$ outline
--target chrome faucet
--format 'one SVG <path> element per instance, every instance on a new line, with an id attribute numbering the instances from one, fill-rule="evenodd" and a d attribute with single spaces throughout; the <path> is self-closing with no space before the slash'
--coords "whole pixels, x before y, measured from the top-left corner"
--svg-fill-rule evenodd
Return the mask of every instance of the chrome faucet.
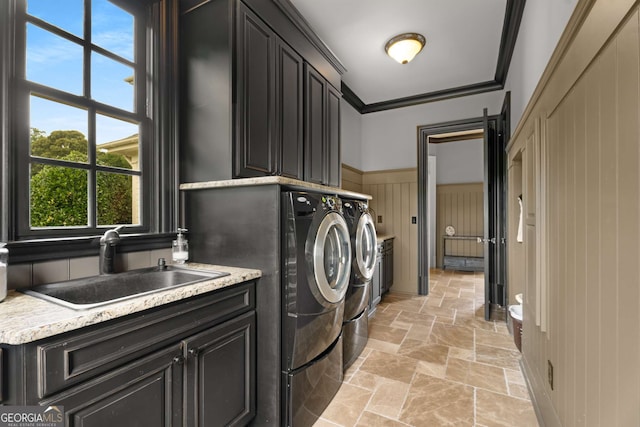
<path id="1" fill-rule="evenodd" d="M 114 263 L 116 251 L 115 247 L 120 241 L 119 231 L 123 229 L 126 226 L 122 225 L 113 229 L 107 230 L 100 239 L 99 269 L 99 275 L 110 274 L 115 273 Z"/>

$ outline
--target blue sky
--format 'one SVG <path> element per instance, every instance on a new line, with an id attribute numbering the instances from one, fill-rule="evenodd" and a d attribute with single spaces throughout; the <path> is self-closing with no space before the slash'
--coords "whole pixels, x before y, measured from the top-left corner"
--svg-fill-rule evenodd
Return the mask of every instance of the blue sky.
<path id="1" fill-rule="evenodd" d="M 83 50 L 79 45 L 40 28 L 32 24 L 27 24 L 27 79 L 77 95 L 83 95 Z M 133 16 L 106 0 L 92 0 L 92 42 L 97 45 L 126 59 L 133 60 Z M 92 71 L 91 95 L 93 99 L 130 111 L 133 111 L 133 86 L 123 80 L 133 75 L 132 68 L 94 52 L 91 57 Z M 87 134 L 87 113 L 83 110 L 32 97 L 31 104 L 31 126 L 49 133 L 54 130 L 71 129 Z M 84 0 L 27 0 L 27 13 L 54 25 L 80 38 L 84 38 L 83 29 Z M 123 138 L 138 132 L 136 125 L 99 115 L 97 119 L 97 144 Z"/>

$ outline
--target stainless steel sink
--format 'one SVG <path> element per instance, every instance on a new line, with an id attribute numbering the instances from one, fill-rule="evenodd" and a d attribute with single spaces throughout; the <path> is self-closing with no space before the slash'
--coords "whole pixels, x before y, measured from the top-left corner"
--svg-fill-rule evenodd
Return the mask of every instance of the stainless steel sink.
<path id="1" fill-rule="evenodd" d="M 229 273 L 206 270 L 198 270 L 189 268 L 173 266 L 153 267 L 114 274 L 96 276 L 43 285 L 22 291 L 26 294 L 51 301 L 76 310 L 87 309 L 108 304 L 143 295 L 192 284 L 225 276 Z"/>

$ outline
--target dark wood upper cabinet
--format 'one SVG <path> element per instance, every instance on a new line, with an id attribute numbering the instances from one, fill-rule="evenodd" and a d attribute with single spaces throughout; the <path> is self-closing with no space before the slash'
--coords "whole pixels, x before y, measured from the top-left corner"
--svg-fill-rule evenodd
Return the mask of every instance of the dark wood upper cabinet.
<path id="1" fill-rule="evenodd" d="M 303 179 L 302 148 L 303 112 L 303 59 L 283 41 L 263 22 L 241 2 L 239 6 L 237 32 L 237 74 L 235 83 L 237 96 L 236 110 L 236 177 L 247 177 L 271 175 L 281 175 L 298 179 Z"/>
<path id="2" fill-rule="evenodd" d="M 304 60 L 283 41 L 278 40 L 276 50 L 277 54 L 276 77 L 276 110 L 279 115 L 277 122 L 276 138 L 279 143 L 279 171 L 281 175 L 297 179 L 303 179 L 303 112 L 304 108 L 303 101 L 303 78 Z"/>
<path id="3" fill-rule="evenodd" d="M 341 93 L 328 83 L 327 85 L 327 137 L 328 161 L 327 165 L 328 185 L 336 187 L 341 187 L 341 166 L 340 117 L 340 107 Z"/>
<path id="4" fill-rule="evenodd" d="M 325 122 L 326 100 L 326 84 L 324 79 L 316 70 L 305 64 L 305 173 L 304 180 L 310 182 L 320 184 L 326 183 L 327 179 L 324 166 L 327 162 L 326 157 L 326 131 Z"/>
<path id="5" fill-rule="evenodd" d="M 341 185 L 340 178 L 340 102 L 341 96 L 340 92 L 328 83 L 317 71 L 305 63 L 305 181 L 338 187 Z"/>
<path id="6" fill-rule="evenodd" d="M 302 179 L 302 131 L 303 127 L 302 114 L 302 75 L 304 60 L 272 31 L 267 25 L 241 2 L 238 9 L 237 66 L 235 85 L 237 89 L 236 118 L 236 177 L 247 177 L 271 175 L 283 175 L 291 178 Z"/>
<path id="7" fill-rule="evenodd" d="M 325 74 L 319 72 L 292 46 L 305 47 L 307 42 L 297 36 L 290 42 L 280 37 L 278 29 L 287 35 L 297 34 L 286 17 L 256 1 L 212 0 L 184 10 L 181 16 L 180 62 L 181 68 L 180 182 L 195 182 L 277 175 L 323 184 L 340 185 L 340 162 L 339 119 L 340 92 L 330 85 L 336 71 L 319 62 Z M 260 10 L 268 15 L 264 20 L 255 10 Z M 320 60 L 313 54 L 312 64 Z"/>
<path id="8" fill-rule="evenodd" d="M 241 3 L 238 10 L 237 39 L 237 62 L 236 91 L 237 95 L 236 112 L 236 166 L 235 175 L 242 177 L 263 176 L 277 173 L 276 157 L 278 153 L 275 128 L 276 123 L 275 94 L 275 64 L 276 58 L 275 49 L 277 36 L 254 14 Z"/>

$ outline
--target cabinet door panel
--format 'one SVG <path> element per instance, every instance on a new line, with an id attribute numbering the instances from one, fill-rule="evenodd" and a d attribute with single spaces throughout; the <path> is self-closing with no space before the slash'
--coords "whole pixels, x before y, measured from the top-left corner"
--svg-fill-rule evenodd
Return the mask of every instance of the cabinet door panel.
<path id="1" fill-rule="evenodd" d="M 303 179 L 303 72 L 304 64 L 303 59 L 284 42 L 279 41 L 277 48 L 277 76 L 276 89 L 278 106 L 276 110 L 279 114 L 277 135 L 277 139 L 280 144 L 280 171 L 281 175 L 297 179 Z"/>
<path id="2" fill-rule="evenodd" d="M 380 301 L 382 292 L 382 277 L 383 271 L 382 258 L 379 254 L 376 260 L 376 264 L 371 282 L 371 296 L 370 309 L 369 311 L 370 315 L 375 312 L 376 307 Z"/>
<path id="3" fill-rule="evenodd" d="M 384 255 L 384 292 L 388 292 L 393 283 L 393 273 L 394 275 L 393 266 L 393 251 L 386 251 Z"/>
<path id="4" fill-rule="evenodd" d="M 274 129 L 275 115 L 274 79 L 275 65 L 275 33 L 239 1 L 237 69 L 237 100 L 236 129 L 237 135 L 236 142 L 237 176 L 244 177 L 267 175 L 276 172 Z"/>
<path id="5" fill-rule="evenodd" d="M 65 412 L 65 426 L 70 427 L 154 426 L 180 426 L 182 415 L 182 352 L 182 345 L 175 345 L 162 351 L 153 354 L 98 378 L 64 392 L 50 400 L 42 401 L 39 405 L 63 405 Z"/>
<path id="6" fill-rule="evenodd" d="M 32 372 L 36 374 L 34 381 L 39 390 L 38 398 L 43 398 L 112 370 L 128 362 L 173 343 L 202 329 L 205 324 L 221 323 L 239 313 L 252 309 L 255 304 L 254 286 L 240 285 L 211 294 L 199 296 L 141 316 L 131 316 L 111 321 L 108 325 L 96 325 L 70 333 L 64 336 L 53 337 L 30 345 L 35 367 Z"/>
<path id="7" fill-rule="evenodd" d="M 331 85 L 327 84 L 328 91 L 327 94 L 327 135 L 328 163 L 327 165 L 328 185 L 336 187 L 341 187 L 341 166 L 340 123 L 340 102 L 341 96 L 340 92 L 335 89 Z"/>
<path id="8" fill-rule="evenodd" d="M 326 157 L 327 151 L 325 148 L 325 134 L 326 130 L 325 123 L 326 99 L 325 82 L 322 76 L 311 67 L 305 63 L 305 93 L 306 97 L 305 102 L 305 181 L 321 184 L 326 183 L 325 171 Z"/>
<path id="9" fill-rule="evenodd" d="M 245 425 L 255 416 L 255 312 L 250 312 L 210 330 L 197 335 L 184 341 L 187 356 L 186 392 L 187 390 L 186 425 L 205 427 Z"/>

